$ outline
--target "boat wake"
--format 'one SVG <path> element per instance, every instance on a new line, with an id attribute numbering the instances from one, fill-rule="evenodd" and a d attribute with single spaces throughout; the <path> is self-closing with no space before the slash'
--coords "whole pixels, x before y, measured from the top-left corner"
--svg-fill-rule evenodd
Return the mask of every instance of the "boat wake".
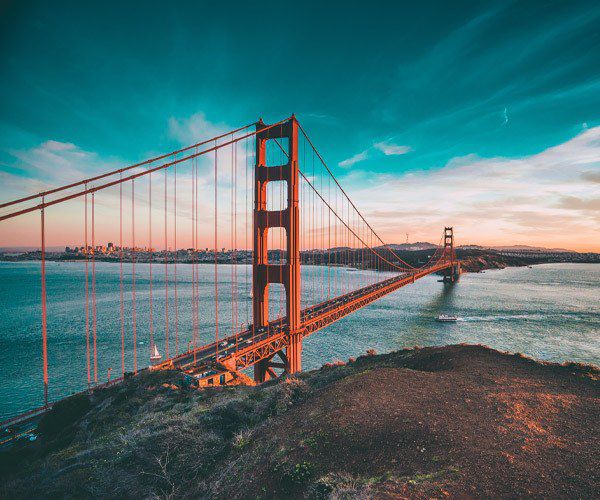
<path id="1" fill-rule="evenodd" d="M 474 316 L 470 316 L 458 317 L 457 321 L 468 322 L 484 322 L 507 321 L 523 320 L 528 321 L 542 321 L 547 319 L 547 316 L 540 314 L 514 314 L 512 315 L 496 315 Z"/>

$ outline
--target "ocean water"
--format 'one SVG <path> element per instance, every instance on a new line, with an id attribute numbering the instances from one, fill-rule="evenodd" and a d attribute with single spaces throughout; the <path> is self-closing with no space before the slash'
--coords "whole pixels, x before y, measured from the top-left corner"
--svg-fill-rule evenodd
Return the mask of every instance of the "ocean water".
<path id="1" fill-rule="evenodd" d="M 437 276 L 428 276 L 356 312 L 304 340 L 303 369 L 316 368 L 329 361 L 357 356 L 372 348 L 381 353 L 408 347 L 460 343 L 484 344 L 504 351 L 520 352 L 538 359 L 561 362 L 572 361 L 600 365 L 600 266 L 591 264 L 550 264 L 524 268 L 511 268 L 476 274 L 464 274 L 455 286 L 444 286 Z M 39 262 L 0 263 L 0 420 L 41 405 L 43 401 Z M 87 384 L 84 262 L 47 262 L 49 397 L 54 400 L 85 388 Z M 121 342 L 119 264 L 99 262 L 96 267 L 98 382 L 106 381 L 110 367 L 114 378 L 121 373 L 120 350 Z M 251 321 L 250 296 L 251 272 L 249 267 L 221 265 L 219 269 L 219 335 L 230 335 L 232 330 L 231 297 L 237 297 L 238 307 L 234 319 L 237 325 Z M 337 269 L 330 276 L 322 267 L 302 266 L 303 306 L 318 302 L 336 291 L 335 286 L 354 286 L 387 276 L 368 271 Z M 139 263 L 136 267 L 138 368 L 149 364 L 149 265 Z M 199 345 L 215 339 L 214 266 L 205 264 L 199 266 Z M 184 264 L 178 266 L 178 324 L 179 352 L 185 351 L 192 340 L 192 267 Z M 153 265 L 153 329 L 158 348 L 164 356 L 166 335 L 164 266 Z M 132 370 L 131 264 L 124 264 L 124 283 L 126 370 Z M 170 353 L 175 351 L 174 291 L 172 281 L 168 292 Z M 283 313 L 282 291 L 274 287 L 271 293 L 271 316 Z M 441 312 L 459 316 L 457 323 L 439 323 L 435 319 Z M 232 290 L 232 271 L 236 276 L 236 287 Z M 92 329 L 92 314 L 90 310 L 90 333 Z"/>

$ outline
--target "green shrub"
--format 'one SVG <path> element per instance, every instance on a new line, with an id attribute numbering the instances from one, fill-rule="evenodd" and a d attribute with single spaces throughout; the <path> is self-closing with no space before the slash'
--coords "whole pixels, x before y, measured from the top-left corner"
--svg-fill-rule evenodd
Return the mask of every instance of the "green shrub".
<path id="1" fill-rule="evenodd" d="M 315 471 L 315 466 L 312 462 L 304 461 L 293 465 L 283 462 L 276 463 L 273 470 L 278 480 L 280 486 L 282 490 L 289 493 L 289 492 L 307 484 L 313 476 Z"/>

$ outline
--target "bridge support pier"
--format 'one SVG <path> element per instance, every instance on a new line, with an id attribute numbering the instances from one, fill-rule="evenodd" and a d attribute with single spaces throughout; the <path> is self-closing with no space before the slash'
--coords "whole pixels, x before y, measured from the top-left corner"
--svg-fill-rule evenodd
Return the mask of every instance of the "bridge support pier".
<path id="1" fill-rule="evenodd" d="M 275 376 L 274 368 L 283 368 L 284 372 L 290 374 L 301 370 L 302 337 L 300 333 L 301 315 L 300 292 L 299 181 L 298 148 L 298 122 L 293 115 L 287 122 L 269 129 L 261 120 L 257 125 L 255 179 L 255 203 L 253 215 L 254 237 L 253 276 L 253 320 L 255 329 L 262 329 L 268 326 L 269 318 L 268 291 L 270 283 L 280 283 L 284 286 L 286 294 L 286 321 L 287 325 L 286 354 L 279 352 L 282 362 L 274 364 L 269 360 L 260 361 L 255 365 L 254 376 L 256 382 L 262 382 Z M 270 265 L 268 258 L 268 233 L 269 229 L 279 227 L 285 229 L 286 249 L 286 261 Z M 267 184 L 273 181 L 286 181 L 287 205 L 279 210 L 267 210 Z M 271 166 L 266 163 L 266 141 L 287 139 L 287 164 Z"/>
<path id="2" fill-rule="evenodd" d="M 270 360 L 264 359 L 254 364 L 254 381 L 257 383 L 262 383 L 266 381 L 276 377 L 276 375 L 271 366 L 270 368 Z"/>
<path id="3" fill-rule="evenodd" d="M 254 381 L 257 383 L 261 383 L 277 377 L 278 376 L 274 369 L 279 369 L 283 370 L 283 373 L 288 373 L 289 365 L 289 360 L 283 350 L 277 352 L 281 362 L 273 362 L 274 355 L 269 358 L 261 360 L 254 365 Z"/>
<path id="4" fill-rule="evenodd" d="M 456 260 L 456 256 L 454 248 L 453 229 L 452 227 L 445 227 L 444 232 L 444 247 L 443 254 L 445 258 L 451 261 L 451 266 L 444 270 L 443 283 L 453 283 L 458 280 L 461 271 L 459 261 Z"/>
<path id="5" fill-rule="evenodd" d="M 444 272 L 443 283 L 453 283 L 458 281 L 461 271 L 459 263 L 454 263 L 451 267 L 447 268 Z"/>

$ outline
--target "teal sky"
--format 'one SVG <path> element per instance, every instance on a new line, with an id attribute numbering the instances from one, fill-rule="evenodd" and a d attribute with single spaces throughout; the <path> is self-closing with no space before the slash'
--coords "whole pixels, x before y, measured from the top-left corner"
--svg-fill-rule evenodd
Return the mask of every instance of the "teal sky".
<path id="1" fill-rule="evenodd" d="M 111 163 L 131 162 L 184 143 L 181 126 L 234 127 L 263 117 L 268 123 L 295 112 L 336 172 L 349 188 L 391 180 L 405 181 L 415 174 L 423 185 L 429 172 L 434 176 L 460 160 L 467 165 L 500 159 L 510 165 L 513 159 L 536 158 L 545 151 L 587 136 L 585 148 L 597 147 L 597 136 L 588 136 L 600 123 L 600 2 L 540 2 L 244 2 L 27 2 L 4 2 L 0 10 L 0 173 L 5 179 L 0 198 L 9 199 L 27 191 L 31 179 L 50 185 L 60 181 L 53 170 L 39 168 L 31 158 L 34 151 L 49 141 L 67 144 Z M 575 219 L 583 214 L 566 213 L 565 199 L 576 197 L 586 208 L 576 208 L 597 225 L 597 161 L 589 162 L 573 176 L 589 180 L 574 191 L 560 192 L 552 202 L 535 208 L 520 205 L 519 212 L 511 221 L 511 241 L 568 244 L 532 230 L 529 238 L 520 219 L 533 210 L 550 216 L 550 208 Z M 391 207 L 370 205 L 365 192 L 365 209 L 386 225 L 381 212 Z M 481 204 L 448 208 L 456 214 L 479 209 Z M 423 224 L 421 220 L 405 219 L 411 229 Z M 478 204 L 499 199 L 492 193 Z M 394 206 L 400 215 L 408 208 Z M 476 219 L 465 219 L 465 223 L 476 225 Z"/>

